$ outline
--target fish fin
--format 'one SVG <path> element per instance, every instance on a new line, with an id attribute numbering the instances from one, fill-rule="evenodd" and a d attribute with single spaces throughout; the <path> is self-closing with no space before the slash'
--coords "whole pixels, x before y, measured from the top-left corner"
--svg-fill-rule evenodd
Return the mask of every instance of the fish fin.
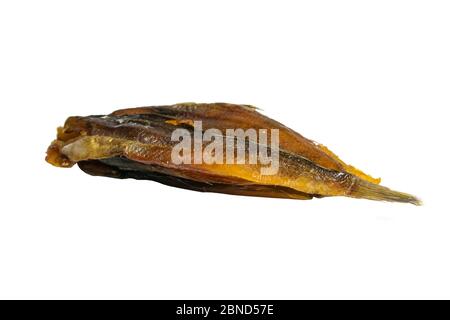
<path id="1" fill-rule="evenodd" d="M 341 159 L 325 146 L 321 144 L 318 144 L 318 147 L 328 155 L 338 162 L 338 163 L 342 165 L 344 170 L 347 172 L 364 180 L 378 185 L 381 181 L 381 178 L 375 178 L 352 166 L 347 164 L 343 161 Z"/>
<path id="2" fill-rule="evenodd" d="M 353 186 L 351 191 L 349 195 L 350 197 L 367 199 L 372 200 L 407 203 L 411 203 L 417 206 L 422 206 L 422 201 L 416 197 L 412 195 L 405 193 L 392 190 L 386 187 L 382 186 L 362 180 L 363 179 L 358 179 Z"/>
<path id="3" fill-rule="evenodd" d="M 263 109 L 262 108 L 251 105 L 245 104 L 241 104 L 243 105 L 239 105 L 242 107 L 248 109 L 252 111 L 263 111 Z"/>

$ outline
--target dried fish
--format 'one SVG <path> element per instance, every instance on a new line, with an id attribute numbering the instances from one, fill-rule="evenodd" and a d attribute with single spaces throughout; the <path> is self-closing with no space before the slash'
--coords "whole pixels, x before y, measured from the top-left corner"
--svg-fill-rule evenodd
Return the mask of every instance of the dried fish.
<path id="1" fill-rule="evenodd" d="M 416 197 L 380 186 L 380 181 L 345 163 L 324 146 L 302 136 L 293 130 L 261 114 L 256 107 L 222 103 L 205 104 L 184 103 L 175 105 L 122 109 L 105 116 L 69 117 L 63 127 L 58 128 L 57 138 L 47 150 L 47 162 L 59 167 L 70 167 L 77 163 L 80 168 L 88 174 L 118 178 L 128 178 L 152 180 L 168 185 L 197 191 L 278 198 L 309 199 L 316 197 L 338 196 L 420 204 Z M 229 129 L 246 131 L 251 130 L 261 133 L 268 133 L 265 142 L 247 137 L 244 148 L 239 149 L 235 143 L 236 137 L 232 137 L 233 155 L 242 153 L 244 159 L 251 159 L 253 150 L 267 150 L 270 155 L 277 155 L 276 173 L 264 174 L 267 163 L 233 162 L 217 161 L 219 155 L 228 154 L 230 137 L 228 133 Z M 179 140 L 173 138 L 174 132 L 180 128 L 195 138 L 197 123 L 201 123 L 201 134 L 214 129 L 215 139 L 200 140 L 198 147 L 202 150 L 211 149 L 212 141 L 217 142 L 223 138 L 224 144 L 216 144 L 209 156 L 210 161 L 190 161 L 178 162 L 174 161 L 174 151 L 179 145 Z M 267 142 L 274 140 L 280 142 L 276 146 Z M 199 160 L 207 160 L 207 156 Z M 181 152 L 186 156 L 187 152 Z"/>

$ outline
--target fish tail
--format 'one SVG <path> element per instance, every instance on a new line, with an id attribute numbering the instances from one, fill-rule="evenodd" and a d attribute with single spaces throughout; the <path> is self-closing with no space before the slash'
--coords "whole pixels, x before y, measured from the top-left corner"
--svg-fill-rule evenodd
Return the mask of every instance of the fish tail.
<path id="1" fill-rule="evenodd" d="M 349 195 L 350 197 L 367 199 L 372 200 L 407 203 L 411 203 L 417 206 L 422 206 L 422 201 L 416 197 L 412 195 L 406 193 L 395 191 L 385 187 L 359 179 L 358 179 L 354 185 Z"/>

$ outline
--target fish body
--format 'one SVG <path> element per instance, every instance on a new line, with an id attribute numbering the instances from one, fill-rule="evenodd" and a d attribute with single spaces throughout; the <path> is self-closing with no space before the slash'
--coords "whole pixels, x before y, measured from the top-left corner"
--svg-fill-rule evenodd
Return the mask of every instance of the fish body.
<path id="1" fill-rule="evenodd" d="M 386 188 L 379 185 L 380 181 L 345 163 L 325 147 L 311 140 L 305 138 L 293 130 L 263 115 L 253 106 L 221 103 L 209 104 L 184 103 L 174 105 L 123 109 L 104 116 L 69 117 L 64 126 L 58 129 L 57 139 L 48 147 L 46 160 L 53 165 L 61 167 L 70 167 L 77 163 L 82 170 L 89 174 L 120 178 L 128 178 L 152 180 L 173 186 L 197 191 L 278 198 L 309 199 L 316 197 L 339 196 L 420 204 L 419 200 L 413 196 Z M 216 162 L 210 163 L 198 162 L 173 163 L 173 151 L 179 142 L 173 139 L 174 130 L 183 129 L 190 135 L 195 136 L 195 126 L 199 121 L 202 125 L 202 132 L 211 129 L 226 133 L 218 137 L 228 142 L 227 129 L 258 130 L 266 130 L 269 134 L 268 141 L 275 137 L 272 130 L 277 130 L 279 144 L 276 148 L 268 143 L 264 144 L 258 141 L 246 141 L 244 152 L 245 159 L 250 159 L 252 147 L 257 151 L 265 147 L 270 155 L 277 154 L 278 169 L 275 174 L 264 174 L 264 165 L 260 163 L 230 163 Z M 216 156 L 218 152 L 225 154 L 227 150 L 225 144 L 214 150 Z M 208 143 L 202 140 L 199 145 L 203 150 L 208 148 Z"/>

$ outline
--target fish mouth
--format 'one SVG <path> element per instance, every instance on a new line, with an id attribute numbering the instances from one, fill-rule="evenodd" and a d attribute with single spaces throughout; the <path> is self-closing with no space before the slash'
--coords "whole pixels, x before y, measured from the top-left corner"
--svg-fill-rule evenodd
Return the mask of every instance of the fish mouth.
<path id="1" fill-rule="evenodd" d="M 62 153 L 61 151 L 64 146 L 63 142 L 59 140 L 54 140 L 48 148 L 47 150 L 47 154 L 45 160 L 52 165 L 57 167 L 68 168 L 72 167 L 75 163 Z"/>
<path id="2" fill-rule="evenodd" d="M 72 161 L 63 151 L 66 146 L 78 140 L 87 135 L 85 128 L 80 127 L 80 123 L 82 123 L 82 117 L 69 117 L 66 121 L 63 127 L 57 127 L 57 139 L 53 141 L 48 148 L 46 154 L 45 160 L 49 163 L 56 167 L 69 168 L 73 166 L 76 162 Z"/>

